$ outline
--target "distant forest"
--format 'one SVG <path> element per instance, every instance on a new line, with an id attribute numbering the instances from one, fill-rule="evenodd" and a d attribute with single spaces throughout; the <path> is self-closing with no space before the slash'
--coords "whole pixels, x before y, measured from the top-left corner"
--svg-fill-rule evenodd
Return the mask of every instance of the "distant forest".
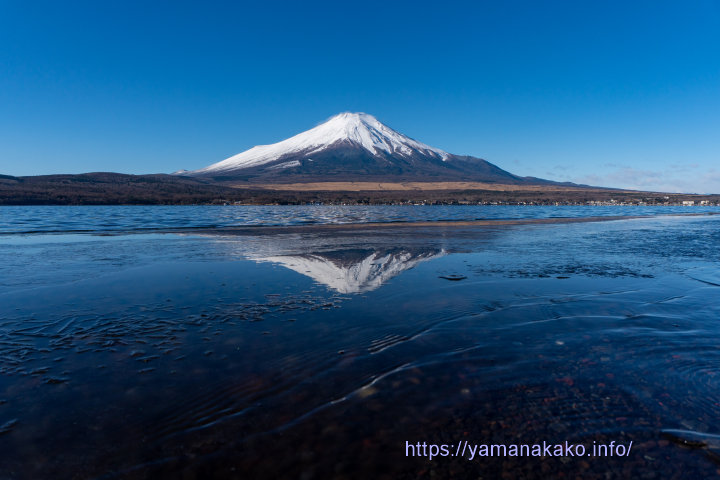
<path id="1" fill-rule="evenodd" d="M 57 175 L 22 177 L 0 175 L 0 205 L 126 205 L 135 204 L 148 205 L 229 204 L 298 204 L 317 203 L 340 204 L 396 204 L 401 203 L 456 204 L 499 203 L 516 204 L 589 204 L 594 202 L 636 204 L 679 204 L 686 202 L 720 205 L 720 195 L 667 194 L 644 192 L 634 192 L 597 188 L 565 188 L 549 187 L 545 190 L 511 191 L 481 190 L 328 191 L 285 191 L 266 189 L 251 186 L 236 188 L 191 178 L 168 175 L 129 175 L 113 173 L 90 173 L 77 175 Z"/>

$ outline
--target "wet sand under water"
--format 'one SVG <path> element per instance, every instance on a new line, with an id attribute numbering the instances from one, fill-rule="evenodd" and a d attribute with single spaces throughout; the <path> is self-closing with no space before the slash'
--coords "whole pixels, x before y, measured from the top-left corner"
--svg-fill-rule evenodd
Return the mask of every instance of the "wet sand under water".
<path id="1" fill-rule="evenodd" d="M 719 476 L 720 435 L 720 327 L 720 216 L 686 216 L 575 223 L 430 225 L 268 229 L 202 230 L 187 234 L 54 237 L 46 240 L 28 237 L 0 247 L 0 257 L 7 265 L 0 287 L 0 478 L 537 478 L 710 478 Z M 457 458 L 405 457 L 406 442 L 455 445 L 462 443 L 525 443 L 634 444 L 629 457 Z"/>

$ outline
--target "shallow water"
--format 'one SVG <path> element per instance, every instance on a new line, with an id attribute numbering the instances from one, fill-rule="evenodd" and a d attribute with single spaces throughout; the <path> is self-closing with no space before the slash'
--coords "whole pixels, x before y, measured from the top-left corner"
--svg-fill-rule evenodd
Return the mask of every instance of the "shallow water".
<path id="1" fill-rule="evenodd" d="M 720 220 L 719 216 L 650 218 L 596 223 L 491 227 L 393 228 L 233 235 L 221 229 L 200 234 L 5 235 L 0 245 L 0 478 L 468 478 L 547 478 L 560 475 L 587 478 L 708 478 L 717 475 L 720 446 L 720 376 Z M 634 443 L 629 457 L 513 458 L 405 457 L 406 441 L 457 445 L 466 440 L 471 443 Z"/>
<path id="2" fill-rule="evenodd" d="M 93 233 L 138 232 L 247 226 L 342 224 L 357 223 L 462 220 L 558 218 L 598 216 L 663 215 L 661 214 L 720 212 L 720 207 L 714 206 L 531 206 L 328 206 L 319 205 L 297 206 L 67 206 L 3 207 L 0 211 L 0 234 L 47 233 Z"/>

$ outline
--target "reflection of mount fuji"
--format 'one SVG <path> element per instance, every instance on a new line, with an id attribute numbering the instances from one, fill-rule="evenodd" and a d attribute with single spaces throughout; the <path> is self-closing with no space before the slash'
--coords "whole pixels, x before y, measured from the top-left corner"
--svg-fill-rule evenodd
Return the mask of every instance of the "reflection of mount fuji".
<path id="1" fill-rule="evenodd" d="M 425 249 L 409 249 L 364 250 L 355 249 L 338 251 L 308 254 L 258 257 L 252 257 L 256 261 L 264 261 L 276 263 L 309 277 L 341 293 L 359 293 L 374 290 L 390 279 L 424 261 L 444 255 L 444 250 L 436 249 L 429 250 Z"/>

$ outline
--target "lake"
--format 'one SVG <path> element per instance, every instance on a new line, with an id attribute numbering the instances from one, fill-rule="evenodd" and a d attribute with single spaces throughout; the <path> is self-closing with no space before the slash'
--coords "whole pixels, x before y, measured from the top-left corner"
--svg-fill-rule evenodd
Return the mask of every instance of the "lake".
<path id="1" fill-rule="evenodd" d="M 184 207 L 0 207 L 0 479 L 265 478 L 708 478 L 720 475 L 720 208 L 716 207 L 306 206 L 301 207 L 193 206 Z M 552 445 L 568 444 L 577 455 L 481 455 L 483 446 Z M 560 219 L 558 224 L 409 226 L 402 222 L 500 220 Z M 646 216 L 650 217 L 566 224 L 562 218 Z"/>

